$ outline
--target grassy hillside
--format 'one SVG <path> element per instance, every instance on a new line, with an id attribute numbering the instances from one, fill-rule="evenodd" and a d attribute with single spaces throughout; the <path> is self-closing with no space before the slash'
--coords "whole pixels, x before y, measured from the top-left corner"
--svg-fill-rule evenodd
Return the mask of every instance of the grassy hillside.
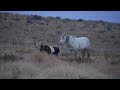
<path id="1" fill-rule="evenodd" d="M 91 78 L 120 78 L 120 24 L 111 23 L 102 21 L 86 21 L 81 19 L 77 20 L 63 19 L 59 17 L 43 17 L 35 15 L 23 15 L 7 13 L 0 13 L 0 78 L 70 78 L 68 79 L 75 78 L 79 79 L 84 78 L 88 79 Z M 35 48 L 34 43 L 34 41 L 38 43 L 38 45 L 41 44 L 45 44 L 53 46 L 58 46 L 59 48 L 59 40 L 62 33 L 65 33 L 70 34 L 77 37 L 85 36 L 89 38 L 91 42 L 91 61 L 93 62 L 88 63 L 89 60 L 84 60 L 87 62 L 77 63 L 78 59 L 75 58 L 73 52 L 68 51 L 67 48 L 61 48 L 60 46 L 61 52 L 58 58 L 52 55 L 48 55 L 45 53 L 40 52 L 39 50 Z"/>

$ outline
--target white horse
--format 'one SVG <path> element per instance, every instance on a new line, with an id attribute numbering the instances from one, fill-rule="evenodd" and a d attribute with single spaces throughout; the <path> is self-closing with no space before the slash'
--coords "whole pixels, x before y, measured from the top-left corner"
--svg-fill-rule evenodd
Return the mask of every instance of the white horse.
<path id="1" fill-rule="evenodd" d="M 82 59 L 84 58 L 86 52 L 89 59 L 90 57 L 90 43 L 89 39 L 85 37 L 81 37 L 77 38 L 73 36 L 64 34 L 61 35 L 63 36 L 61 36 L 59 44 L 62 46 L 64 44 L 65 44 L 69 47 L 67 48 L 72 48 L 73 51 L 75 51 L 75 55 L 77 58 L 77 52 L 80 51 L 81 51 Z"/>

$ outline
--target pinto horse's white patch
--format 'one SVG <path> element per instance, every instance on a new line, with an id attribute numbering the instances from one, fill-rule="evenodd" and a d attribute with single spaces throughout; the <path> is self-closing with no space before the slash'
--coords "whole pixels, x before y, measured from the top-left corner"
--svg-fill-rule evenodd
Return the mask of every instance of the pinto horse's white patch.
<path id="1" fill-rule="evenodd" d="M 53 47 L 49 46 L 52 54 L 53 53 L 55 52 L 55 51 Z"/>

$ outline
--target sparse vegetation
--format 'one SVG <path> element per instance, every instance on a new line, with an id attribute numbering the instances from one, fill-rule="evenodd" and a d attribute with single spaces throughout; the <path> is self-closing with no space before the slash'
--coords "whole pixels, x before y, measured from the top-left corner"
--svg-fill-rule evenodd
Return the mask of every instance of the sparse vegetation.
<path id="1" fill-rule="evenodd" d="M 56 19 L 62 19 L 60 17 L 56 17 Z"/>
<path id="2" fill-rule="evenodd" d="M 27 18 L 27 22 L 28 24 L 32 24 L 32 20 L 29 18 Z"/>
<path id="3" fill-rule="evenodd" d="M 1 20 L 0 27 L 0 78 L 3 79 L 23 79 L 23 78 L 27 79 L 31 78 L 32 79 L 40 78 L 41 79 L 49 79 L 47 78 L 54 79 L 108 79 L 112 78 L 113 79 L 120 78 L 120 36 L 119 34 L 120 24 L 115 24 L 102 21 L 83 21 L 81 18 L 80 20 L 62 19 L 59 17 L 53 18 L 55 17 L 45 17 L 34 15 L 18 15 L 14 14 L 0 13 L 0 22 Z M 67 50 L 67 48 L 66 47 L 62 48 L 59 46 L 59 42 L 60 36 L 63 33 L 72 34 L 72 35 L 77 37 L 84 36 L 88 37 L 90 39 L 91 43 L 91 60 L 87 59 L 83 62 L 80 61 L 79 58 L 75 58 L 74 53 L 74 52 Z M 33 43 L 35 41 L 37 41 L 37 43 L 42 44 L 50 45 L 59 47 L 61 51 L 59 56 L 57 57 L 53 55 L 49 55 L 45 52 L 41 52 L 35 47 Z"/>
<path id="4" fill-rule="evenodd" d="M 78 21 L 83 21 L 83 19 L 78 19 Z"/>
<path id="5" fill-rule="evenodd" d="M 99 31 L 99 33 L 103 33 L 107 31 Z"/>
<path id="6" fill-rule="evenodd" d="M 56 18 L 49 16 L 48 15 L 48 19 L 53 20 Z"/>
<path id="7" fill-rule="evenodd" d="M 111 36 L 111 38 L 115 38 L 115 36 Z"/>
<path id="8" fill-rule="evenodd" d="M 68 18 L 64 19 L 68 22 L 71 20 Z"/>
<path id="9" fill-rule="evenodd" d="M 24 59 L 23 58 L 22 56 L 18 56 L 13 54 L 9 54 L 5 53 L 5 54 L 0 56 L 0 60 L 2 60 L 6 62 L 7 61 L 12 61 Z"/>
<path id="10" fill-rule="evenodd" d="M 44 18 L 42 17 L 37 15 L 33 15 L 32 18 L 36 20 L 42 20 Z"/>

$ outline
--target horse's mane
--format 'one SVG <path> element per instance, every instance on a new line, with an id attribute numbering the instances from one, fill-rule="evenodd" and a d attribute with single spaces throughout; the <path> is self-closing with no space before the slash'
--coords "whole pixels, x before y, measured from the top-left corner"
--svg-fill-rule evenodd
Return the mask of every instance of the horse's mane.
<path id="1" fill-rule="evenodd" d="M 66 35 L 69 36 L 70 36 L 74 38 L 75 39 L 77 37 L 70 35 Z"/>

